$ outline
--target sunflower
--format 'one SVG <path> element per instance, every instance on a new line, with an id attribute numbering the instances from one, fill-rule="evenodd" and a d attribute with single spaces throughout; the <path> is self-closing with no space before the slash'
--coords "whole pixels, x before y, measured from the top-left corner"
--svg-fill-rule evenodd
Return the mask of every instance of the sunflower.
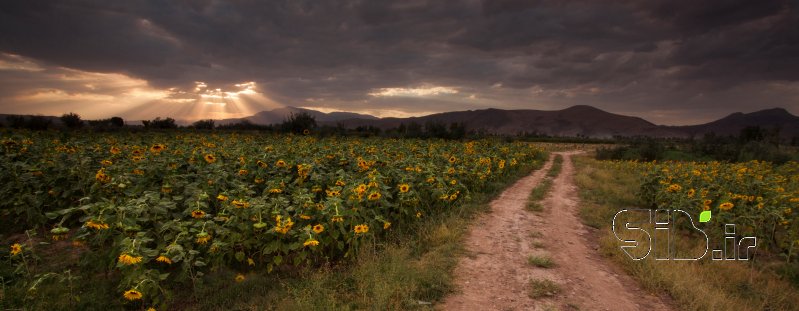
<path id="1" fill-rule="evenodd" d="M 381 198 L 381 194 L 378 192 L 373 192 L 369 194 L 368 199 L 374 201 L 379 200 Z"/>
<path id="2" fill-rule="evenodd" d="M 125 299 L 130 300 L 128 301 L 138 300 L 142 299 L 143 296 L 142 293 L 134 289 L 130 289 L 132 290 L 125 291 L 123 295 Z"/>
<path id="3" fill-rule="evenodd" d="M 286 163 L 284 160 L 277 160 L 275 164 L 276 166 L 281 168 L 286 167 L 287 164 Z"/>
<path id="4" fill-rule="evenodd" d="M 221 202 L 225 202 L 228 201 L 229 197 L 222 194 L 219 194 L 216 198 L 217 200 Z"/>
<path id="5" fill-rule="evenodd" d="M 726 202 L 719 205 L 719 209 L 727 211 L 728 210 L 732 209 L 734 206 L 734 204 L 730 202 Z"/>
<path id="6" fill-rule="evenodd" d="M 240 273 L 236 275 L 234 279 L 237 283 L 243 282 L 246 279 L 244 275 Z"/>
<path id="7" fill-rule="evenodd" d="M 354 228 L 354 232 L 357 234 L 361 234 L 366 233 L 370 230 L 369 229 L 368 225 L 364 224 L 360 224 L 362 225 L 356 225 Z"/>
<path id="8" fill-rule="evenodd" d="M 109 160 L 106 159 L 101 161 L 101 165 L 105 166 L 109 166 L 113 164 L 113 162 Z"/>
<path id="9" fill-rule="evenodd" d="M 308 135 L 310 134 L 310 130 L 306 129 L 304 129 L 302 133 L 304 134 L 302 135 Z"/>
<path id="10" fill-rule="evenodd" d="M 126 253 L 122 253 L 118 258 L 119 263 L 121 263 L 125 265 L 131 265 L 139 263 L 143 260 L 141 256 L 132 256 Z"/>
<path id="11" fill-rule="evenodd" d="M 111 147 L 110 149 L 110 153 L 115 154 L 115 155 L 121 153 L 121 149 L 117 147 Z"/>
<path id="12" fill-rule="evenodd" d="M 134 175 L 144 175 L 144 171 L 140 169 L 136 169 L 132 170 L 132 172 Z"/>
<path id="13" fill-rule="evenodd" d="M 336 197 L 340 196 L 340 191 L 332 190 L 325 190 L 326 193 L 328 197 Z"/>
<path id="14" fill-rule="evenodd" d="M 337 180 L 335 184 L 337 186 L 343 186 L 347 184 L 345 182 L 341 180 Z"/>
<path id="15" fill-rule="evenodd" d="M 205 217 L 206 213 L 204 211 L 200 210 L 195 210 L 191 212 L 191 216 L 196 219 L 200 219 L 204 217 Z"/>
<path id="16" fill-rule="evenodd" d="M 207 242 L 211 240 L 211 236 L 207 233 L 206 232 L 202 232 L 197 235 L 197 237 L 196 242 L 199 244 L 207 244 Z"/>
<path id="17" fill-rule="evenodd" d="M 268 165 L 268 164 L 260 160 L 259 160 L 256 162 L 258 166 L 262 168 L 266 168 Z"/>
<path id="18" fill-rule="evenodd" d="M 16 244 L 11 245 L 10 249 L 11 251 L 11 255 L 14 256 L 15 256 L 21 253 L 22 251 L 22 245 L 18 243 L 14 243 Z"/>
<path id="19" fill-rule="evenodd" d="M 384 222 L 383 225 L 383 229 L 386 230 L 390 228 L 391 224 L 390 222 Z"/>
<path id="20" fill-rule="evenodd" d="M 230 203 L 232 204 L 238 208 L 245 208 L 249 207 L 249 203 L 246 202 L 242 200 L 234 200 Z"/>
<path id="21" fill-rule="evenodd" d="M 452 156 L 447 160 L 451 163 L 455 163 L 457 160 L 458 159 L 454 156 Z"/>
<path id="22" fill-rule="evenodd" d="M 169 258 L 165 256 L 162 255 L 156 258 L 157 263 L 158 262 L 160 262 L 168 264 L 172 264 L 172 260 Z"/>
<path id="23" fill-rule="evenodd" d="M 312 230 L 317 234 L 318 234 L 324 231 L 324 226 L 320 224 L 319 224 L 312 226 Z"/>
<path id="24" fill-rule="evenodd" d="M 241 169 L 238 171 L 238 175 L 240 176 L 244 176 L 248 174 L 248 171 L 245 169 Z"/>
<path id="25" fill-rule="evenodd" d="M 210 163 L 214 163 L 218 160 L 217 159 L 214 155 L 210 154 L 206 154 L 205 156 L 204 154 L 204 159 L 207 163 L 212 164 Z"/>
<path id="26" fill-rule="evenodd" d="M 359 194 L 363 194 L 367 189 L 367 186 L 364 184 L 359 184 L 356 188 L 356 192 Z"/>
<path id="27" fill-rule="evenodd" d="M 85 227 L 93 229 L 102 230 L 109 229 L 109 225 L 108 224 L 101 221 L 90 220 L 85 223 Z"/>
<path id="28" fill-rule="evenodd" d="M 150 152 L 155 153 L 159 153 L 166 149 L 166 146 L 162 144 L 155 144 L 150 148 Z"/>
<path id="29" fill-rule="evenodd" d="M 410 190 L 410 186 L 407 184 L 400 184 L 399 187 L 399 191 L 402 193 L 406 193 Z"/>
<path id="30" fill-rule="evenodd" d="M 99 182 L 103 183 L 107 183 L 111 181 L 111 177 L 106 174 L 104 168 L 103 168 L 99 170 L 98 170 L 95 176 L 95 179 Z"/>
<path id="31" fill-rule="evenodd" d="M 332 222 L 343 222 L 343 217 L 339 216 L 333 216 L 331 219 Z"/>
<path id="32" fill-rule="evenodd" d="M 677 192 L 681 190 L 683 188 L 678 184 L 672 184 L 668 187 L 667 191 L 670 192 Z"/>
<path id="33" fill-rule="evenodd" d="M 304 242 L 303 245 L 304 247 L 311 246 L 315 246 L 319 245 L 319 241 L 310 239 Z"/>

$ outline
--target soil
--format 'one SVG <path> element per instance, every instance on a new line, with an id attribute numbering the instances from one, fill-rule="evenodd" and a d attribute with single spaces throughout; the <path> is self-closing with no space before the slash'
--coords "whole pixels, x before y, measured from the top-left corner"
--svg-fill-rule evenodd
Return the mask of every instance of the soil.
<path id="1" fill-rule="evenodd" d="M 573 180 L 574 168 L 570 157 L 576 152 L 563 152 L 562 172 L 555 179 L 548 195 L 541 203 L 544 207 L 544 211 L 536 213 L 526 210 L 528 198 L 533 188 L 541 182 L 552 165 L 553 154 L 543 168 L 521 179 L 507 189 L 496 199 L 490 203 L 490 212 L 480 216 L 473 225 L 466 237 L 465 246 L 467 253 L 455 269 L 457 292 L 447 297 L 438 308 L 445 310 L 542 310 L 546 309 L 573 310 L 670 310 L 674 309 L 661 299 L 645 291 L 631 278 L 598 253 L 596 239 L 579 218 L 579 198 Z M 528 293 L 531 287 L 530 280 L 550 279 L 559 285 L 560 291 L 552 295 L 533 299 Z M 548 256 L 555 262 L 554 268 L 539 268 L 528 263 L 529 256 Z"/>

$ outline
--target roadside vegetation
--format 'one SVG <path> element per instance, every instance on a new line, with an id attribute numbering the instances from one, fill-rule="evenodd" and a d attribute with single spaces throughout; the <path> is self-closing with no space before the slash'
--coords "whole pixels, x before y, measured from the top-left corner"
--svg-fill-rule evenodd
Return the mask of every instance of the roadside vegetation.
<path id="1" fill-rule="evenodd" d="M 699 261 L 656 261 L 651 258 L 638 261 L 631 260 L 620 248 L 620 243 L 615 237 L 611 229 L 613 217 L 620 209 L 645 208 L 651 205 L 641 188 L 645 185 L 646 165 L 633 162 L 597 161 L 586 156 L 574 157 L 577 173 L 574 178 L 580 190 L 581 204 L 581 217 L 586 224 L 597 229 L 596 240 L 600 247 L 600 252 L 622 267 L 652 293 L 659 294 L 667 293 L 680 309 L 691 310 L 799 310 L 799 282 L 795 275 L 797 260 L 786 258 L 779 248 L 768 248 L 760 246 L 753 261 L 712 261 L 709 254 Z M 704 247 L 703 239 L 700 244 L 697 238 L 681 228 L 675 235 L 674 243 L 687 253 L 694 253 Z M 720 221 L 731 219 L 724 215 L 727 201 L 717 201 L 715 197 L 708 207 L 714 214 L 708 226 L 718 226 Z M 685 196 L 690 195 L 701 196 L 700 189 L 691 190 L 691 185 L 681 184 L 679 191 Z M 663 193 L 676 196 L 677 188 L 676 181 L 661 185 Z M 715 186 L 714 191 L 725 191 L 730 184 L 720 183 Z M 757 202 L 752 202 L 754 209 L 745 209 L 750 215 L 758 213 Z M 659 197 L 664 204 L 673 203 L 674 198 Z M 795 179 L 787 179 L 791 183 L 797 183 Z M 704 210 L 702 202 L 697 208 Z M 715 192 L 707 192 L 707 197 Z M 789 216 L 783 213 L 780 217 Z"/>

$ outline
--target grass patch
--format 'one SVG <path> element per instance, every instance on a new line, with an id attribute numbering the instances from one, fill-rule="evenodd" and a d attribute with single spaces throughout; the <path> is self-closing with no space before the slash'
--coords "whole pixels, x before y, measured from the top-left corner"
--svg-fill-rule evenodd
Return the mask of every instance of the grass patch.
<path id="1" fill-rule="evenodd" d="M 617 165 L 590 159 L 585 156 L 574 157 L 574 163 L 579 174 L 575 174 L 575 181 L 579 189 L 581 204 L 580 216 L 585 224 L 598 229 L 600 252 L 617 263 L 632 276 L 646 289 L 653 293 L 667 293 L 672 297 L 677 308 L 683 310 L 799 310 L 799 290 L 778 276 L 777 269 L 785 266 L 784 261 L 767 259 L 762 252 L 757 260 L 745 262 L 727 261 L 713 261 L 709 259 L 710 255 L 699 261 L 656 261 L 650 258 L 634 262 L 620 250 L 618 241 L 610 228 L 613 217 L 619 209 L 643 206 L 635 194 L 640 183 L 639 174 L 631 170 L 619 169 Z M 673 242 L 682 249 L 691 250 L 705 247 L 696 243 L 696 238 L 677 233 Z"/>
<path id="2" fill-rule="evenodd" d="M 553 179 L 558 176 L 561 170 L 563 159 L 564 158 L 559 154 L 554 157 L 553 163 L 544 179 L 531 191 L 526 208 L 528 211 L 535 212 L 540 212 L 544 210 L 544 206 L 540 203 L 547 195 L 552 187 Z"/>
<path id="3" fill-rule="evenodd" d="M 543 205 L 538 202 L 531 201 L 526 205 L 526 209 L 529 211 L 534 212 L 540 212 L 544 210 L 544 209 Z"/>
<path id="4" fill-rule="evenodd" d="M 554 267 L 555 264 L 551 257 L 547 256 L 532 256 L 528 257 L 528 264 L 538 267 L 545 268 L 549 268 Z"/>
<path id="5" fill-rule="evenodd" d="M 534 201 L 539 201 L 544 199 L 546 195 L 549 191 L 552 185 L 552 179 L 546 178 L 539 183 L 532 191 L 529 197 L 529 200 Z"/>
<path id="6" fill-rule="evenodd" d="M 544 297 L 550 297 L 555 295 L 559 293 L 561 289 L 559 285 L 553 281 L 546 279 L 534 279 L 529 281 L 529 289 L 528 294 L 531 298 L 536 299 Z"/>
<path id="7" fill-rule="evenodd" d="M 553 163 L 551 169 L 547 172 L 547 176 L 553 178 L 557 177 L 560 173 L 562 168 L 563 159 L 562 155 L 558 154 L 554 157 Z"/>

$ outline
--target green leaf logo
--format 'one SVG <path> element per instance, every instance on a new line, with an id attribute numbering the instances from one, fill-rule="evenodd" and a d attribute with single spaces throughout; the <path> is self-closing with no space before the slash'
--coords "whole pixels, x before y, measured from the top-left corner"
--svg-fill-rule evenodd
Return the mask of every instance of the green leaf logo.
<path id="1" fill-rule="evenodd" d="M 704 223 L 708 222 L 711 218 L 711 211 L 707 210 L 709 211 L 704 211 L 700 213 L 699 217 L 699 221 L 700 223 Z"/>

